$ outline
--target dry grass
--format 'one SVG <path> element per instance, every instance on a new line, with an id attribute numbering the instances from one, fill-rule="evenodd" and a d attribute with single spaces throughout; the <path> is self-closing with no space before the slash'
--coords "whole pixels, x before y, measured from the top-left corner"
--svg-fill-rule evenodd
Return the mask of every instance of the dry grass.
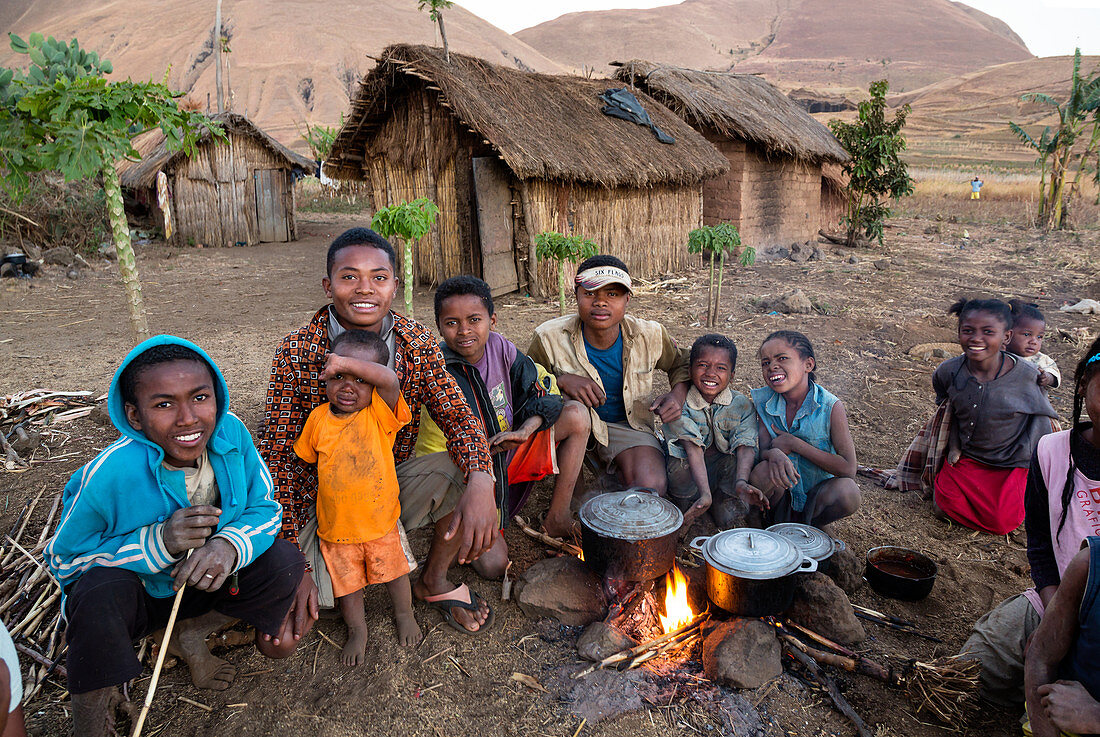
<path id="1" fill-rule="evenodd" d="M 895 214 L 908 217 L 927 217 L 939 219 L 956 218 L 959 222 L 1034 225 L 1038 207 L 1039 173 L 971 171 L 928 167 L 914 167 L 909 170 L 915 181 L 914 195 L 902 200 L 895 209 Z M 1092 182 L 1084 182 L 1082 198 L 1077 199 L 1071 218 L 1072 225 L 1079 229 L 1100 229 L 1100 207 L 1096 206 L 1097 188 Z M 971 201 L 969 181 L 976 173 L 984 182 L 979 201 Z"/>

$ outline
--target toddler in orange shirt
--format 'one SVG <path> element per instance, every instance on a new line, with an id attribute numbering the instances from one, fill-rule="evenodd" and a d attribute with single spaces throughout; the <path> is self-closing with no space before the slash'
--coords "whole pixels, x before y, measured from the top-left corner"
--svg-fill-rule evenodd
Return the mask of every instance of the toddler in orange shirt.
<path id="1" fill-rule="evenodd" d="M 416 566 L 399 520 L 398 484 L 392 450 L 397 431 L 411 420 L 411 412 L 401 393 L 397 375 L 387 367 L 390 349 L 378 334 L 362 330 L 350 330 L 333 339 L 321 376 L 326 382 L 327 402 L 313 409 L 293 450 L 306 463 L 316 463 L 318 476 L 317 515 L 321 551 L 332 580 L 333 591 L 349 633 L 342 655 L 345 665 L 360 665 L 364 660 L 367 635 L 362 589 L 366 584 L 385 583 L 391 597 L 399 642 L 408 647 L 423 638 L 413 614 L 409 572 Z"/>

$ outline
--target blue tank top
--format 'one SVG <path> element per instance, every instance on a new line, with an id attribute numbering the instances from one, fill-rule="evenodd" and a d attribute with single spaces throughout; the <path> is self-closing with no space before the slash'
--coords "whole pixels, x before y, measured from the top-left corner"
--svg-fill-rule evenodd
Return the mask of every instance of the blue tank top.
<path id="1" fill-rule="evenodd" d="M 1094 698 L 1100 700 L 1100 670 L 1096 667 L 1100 659 L 1100 604 L 1097 599 L 1100 592 L 1100 537 L 1090 536 L 1086 538 L 1089 550 L 1089 573 L 1078 616 L 1079 631 L 1071 650 L 1063 664 L 1063 669 L 1068 670 L 1070 679 L 1079 681 Z"/>
<path id="2" fill-rule="evenodd" d="M 773 426 L 791 434 L 819 449 L 835 455 L 835 449 L 831 440 L 831 411 L 838 398 L 812 381 L 809 392 L 798 409 L 789 428 L 786 419 L 786 402 L 784 397 L 767 386 L 750 390 L 758 414 L 773 439 L 777 434 Z M 804 508 L 808 492 L 823 481 L 830 479 L 835 476 L 796 453 L 790 453 L 790 457 L 801 478 L 790 491 L 793 510 L 801 512 Z"/>
<path id="3" fill-rule="evenodd" d="M 596 408 L 596 413 L 604 422 L 623 423 L 627 421 L 623 396 L 623 339 L 621 329 L 618 337 L 611 347 L 603 350 L 594 348 L 585 338 L 584 345 L 588 358 L 599 374 L 606 397 L 605 403 Z"/>

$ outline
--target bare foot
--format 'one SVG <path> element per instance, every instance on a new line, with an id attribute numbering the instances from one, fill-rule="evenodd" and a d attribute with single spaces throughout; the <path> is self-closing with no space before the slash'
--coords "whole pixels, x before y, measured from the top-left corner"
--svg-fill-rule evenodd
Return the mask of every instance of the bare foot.
<path id="1" fill-rule="evenodd" d="M 395 613 L 394 618 L 397 630 L 397 636 L 399 644 L 406 647 L 412 646 L 418 644 L 423 638 L 422 632 L 411 611 L 407 613 Z"/>
<path id="2" fill-rule="evenodd" d="M 460 607 L 450 607 L 449 611 L 458 625 L 470 632 L 477 632 L 488 618 L 490 609 L 487 602 L 482 599 L 477 610 L 473 611 Z M 445 581 L 445 587 L 438 591 L 434 591 L 428 588 L 422 579 L 418 579 L 412 586 L 412 591 L 416 599 L 424 601 L 426 597 L 446 593 L 457 587 Z"/>
<path id="3" fill-rule="evenodd" d="M 193 683 L 196 687 L 200 688 L 220 691 L 229 688 L 237 674 L 237 668 L 227 661 L 212 655 L 206 641 L 207 635 L 213 630 L 233 620 L 215 612 L 200 617 L 181 621 L 169 644 L 169 653 L 182 658 L 188 665 Z"/>
<path id="4" fill-rule="evenodd" d="M 365 659 L 365 649 L 368 631 L 364 622 L 363 626 L 349 626 L 348 631 L 348 639 L 342 651 L 342 661 L 346 666 L 353 667 L 361 665 Z"/>
<path id="5" fill-rule="evenodd" d="M 74 734 L 83 737 L 107 737 L 118 734 L 115 730 L 115 710 L 122 698 L 116 686 L 111 686 L 80 694 L 72 694 L 72 701 Z"/>

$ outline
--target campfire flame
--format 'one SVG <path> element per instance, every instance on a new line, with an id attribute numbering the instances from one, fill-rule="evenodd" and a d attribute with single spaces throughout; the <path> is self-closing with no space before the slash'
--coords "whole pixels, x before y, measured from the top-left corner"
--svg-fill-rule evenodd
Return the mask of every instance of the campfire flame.
<path id="1" fill-rule="evenodd" d="M 664 607 L 664 614 L 660 615 L 661 625 L 664 633 L 668 633 L 691 622 L 696 617 L 688 601 L 688 580 L 677 565 L 672 569 L 666 576 L 666 581 Z"/>

